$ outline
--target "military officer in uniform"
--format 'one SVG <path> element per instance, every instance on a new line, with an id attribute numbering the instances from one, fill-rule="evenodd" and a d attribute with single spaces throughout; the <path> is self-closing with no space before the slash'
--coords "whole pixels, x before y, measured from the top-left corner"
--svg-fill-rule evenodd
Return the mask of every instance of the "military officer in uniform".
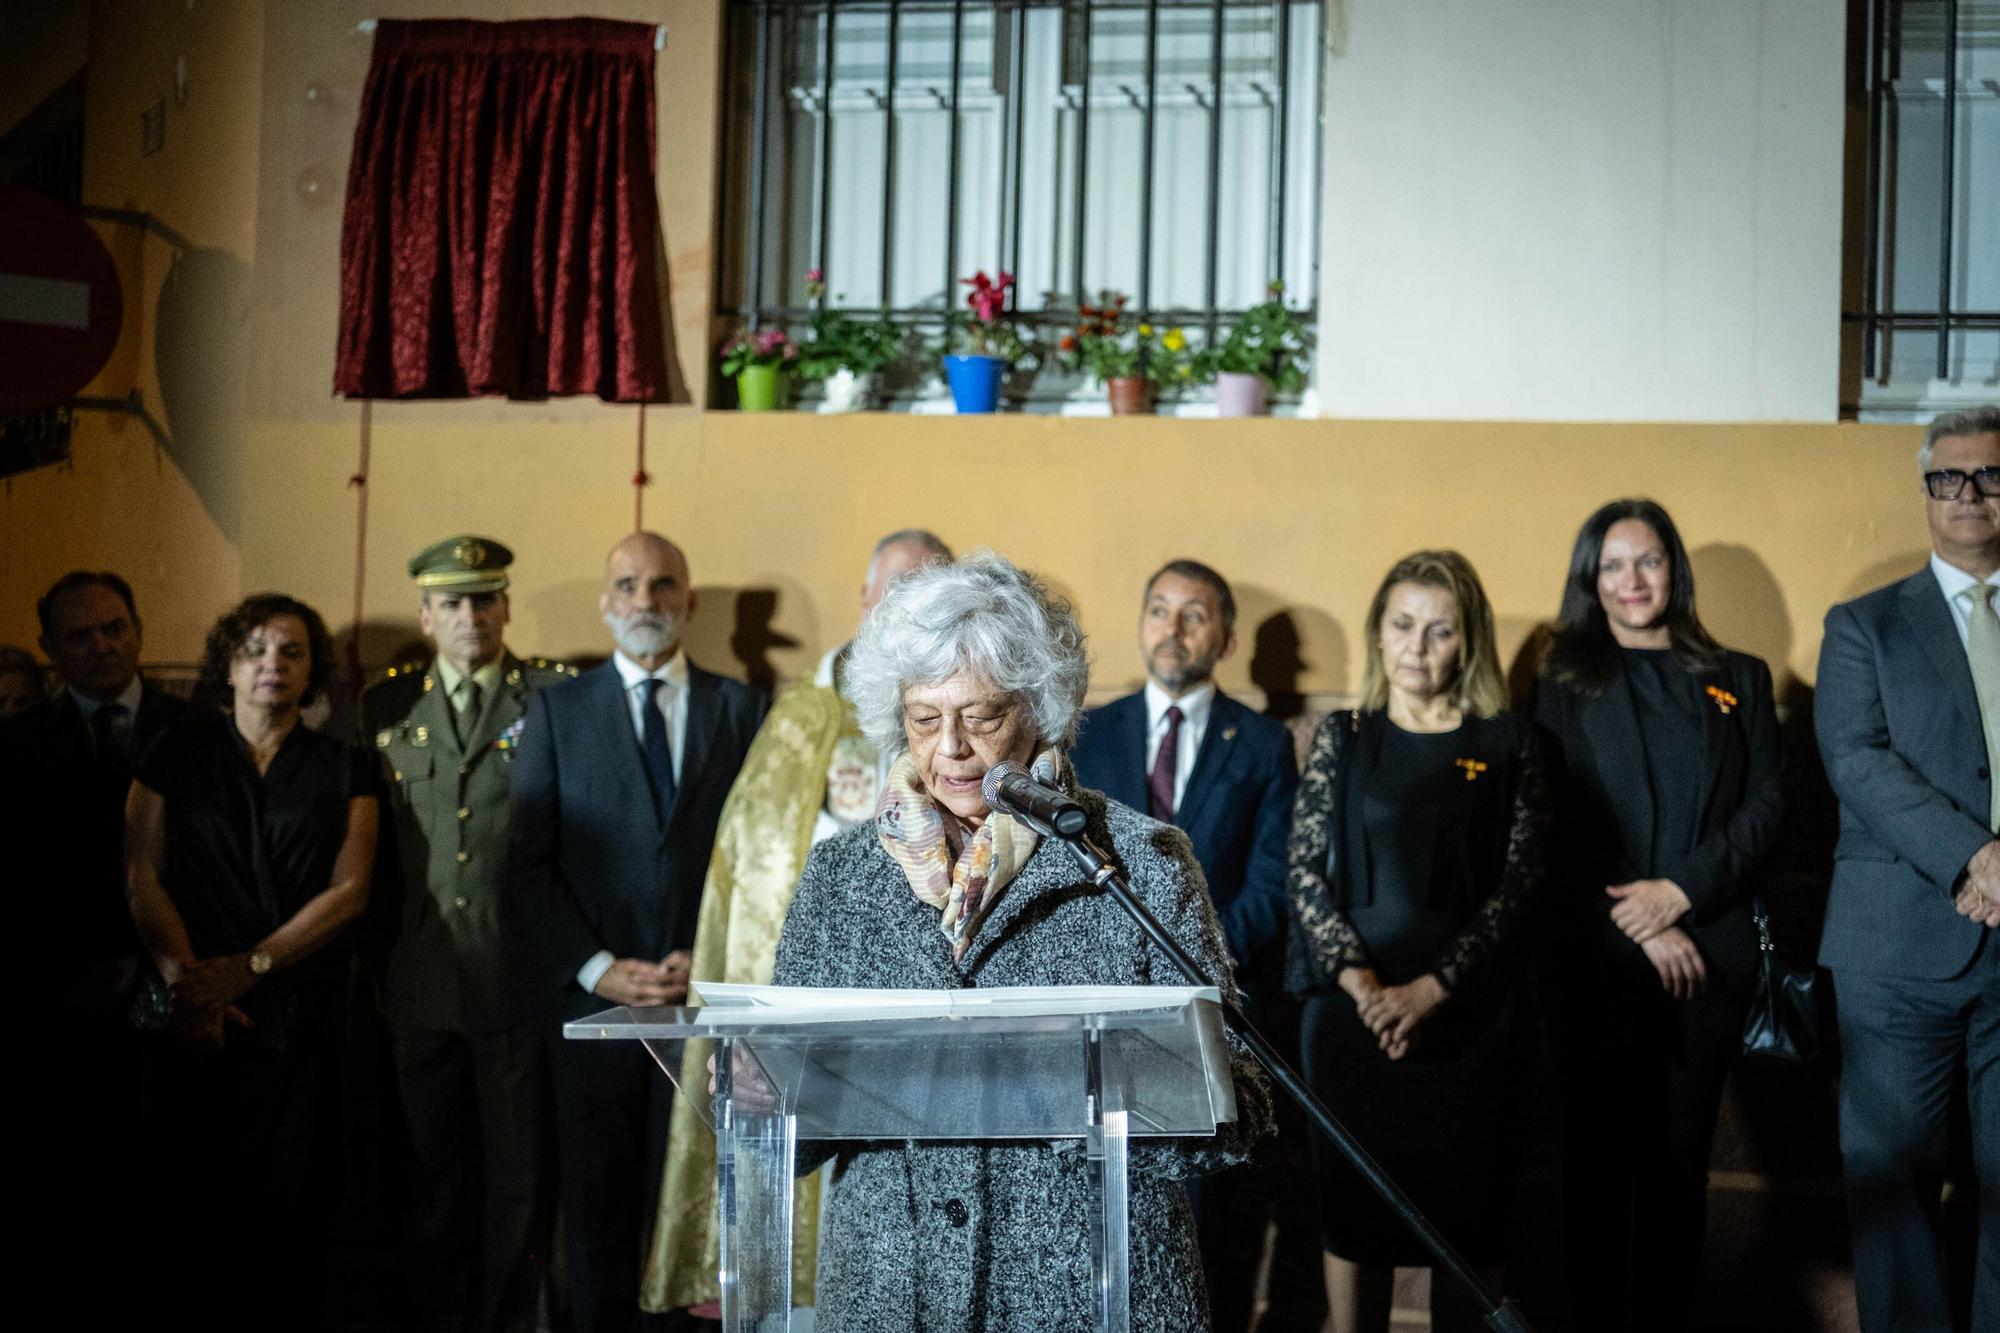
<path id="1" fill-rule="evenodd" d="M 553 1191 L 550 1095 L 543 1042 L 520 979 L 530 946 L 515 905 L 503 893 L 511 764 L 530 693 L 576 674 L 574 667 L 514 656 L 503 644 L 511 551 L 496 540 L 466 535 L 442 539 L 415 555 L 407 566 L 420 592 L 419 621 L 435 655 L 391 669 L 363 695 L 362 718 L 384 763 L 400 888 L 384 990 L 402 1104 L 416 1159 L 409 1218 L 412 1289 L 428 1329 L 530 1331 L 550 1243 Z"/>

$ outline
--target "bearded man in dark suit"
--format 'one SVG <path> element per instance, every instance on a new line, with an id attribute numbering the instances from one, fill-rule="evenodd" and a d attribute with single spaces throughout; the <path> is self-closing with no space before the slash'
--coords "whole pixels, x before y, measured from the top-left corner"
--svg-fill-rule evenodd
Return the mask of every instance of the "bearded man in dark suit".
<path id="1" fill-rule="evenodd" d="M 769 704 L 762 694 L 690 664 L 680 642 L 697 604 L 685 555 L 657 533 L 638 532 L 622 540 L 608 555 L 599 608 L 618 648 L 606 664 L 530 696 L 513 777 L 509 852 L 518 900 L 546 968 L 536 984 L 548 1014 L 556 1103 L 558 1168 L 574 1315 L 579 1333 L 636 1327 L 642 1252 L 659 1192 L 673 1088 L 639 1042 L 564 1042 L 561 1023 L 618 1005 L 641 1007 L 684 1003 L 700 898 L 721 808 Z"/>
<path id="2" fill-rule="evenodd" d="M 1086 713 L 1072 756 L 1080 782 L 1188 832 L 1230 949 L 1246 1009 L 1256 1018 L 1275 983 L 1274 956 L 1287 916 L 1284 882 L 1292 800 L 1298 777 L 1295 751 L 1287 730 L 1223 693 L 1213 679 L 1214 668 L 1236 650 L 1235 599 L 1225 577 L 1205 564 L 1183 558 L 1166 564 L 1146 583 L 1138 637 L 1149 680 L 1143 689 Z M 1255 1166 L 1189 1182 L 1217 1330 L 1240 1327 L 1248 1320 L 1250 1278 L 1272 1190 L 1259 1190 L 1246 1176 Z"/>

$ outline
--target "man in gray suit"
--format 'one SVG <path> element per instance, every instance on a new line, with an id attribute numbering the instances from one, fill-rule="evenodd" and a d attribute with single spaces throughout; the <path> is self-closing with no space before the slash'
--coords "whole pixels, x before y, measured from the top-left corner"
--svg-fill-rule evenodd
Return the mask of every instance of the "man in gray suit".
<path id="1" fill-rule="evenodd" d="M 1816 726 L 1826 770 L 1841 803 L 1841 829 L 1820 960 L 1836 978 L 1843 1063 L 1840 1100 L 1841 1139 L 1862 1327 L 1866 1330 L 1947 1331 L 1953 1327 L 1937 1223 L 1955 1088 L 1964 1087 L 1971 1120 L 1971 1153 L 1980 1198 L 1971 1327 L 2000 1329 L 2000 939 L 2000 684 L 2000 618 L 1992 599 L 2000 586 L 2000 406 L 1939 417 L 1918 452 L 1934 552 L 1928 568 L 1828 612 L 1817 681 Z"/>

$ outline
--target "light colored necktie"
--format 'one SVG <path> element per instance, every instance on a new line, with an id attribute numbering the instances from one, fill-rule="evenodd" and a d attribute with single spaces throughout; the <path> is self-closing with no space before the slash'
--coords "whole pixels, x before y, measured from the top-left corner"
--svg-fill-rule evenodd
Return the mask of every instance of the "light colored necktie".
<path id="1" fill-rule="evenodd" d="M 481 689 L 477 682 L 468 677 L 462 681 L 457 692 L 457 705 L 454 722 L 461 746 L 468 745 L 477 721 L 481 702 Z"/>
<path id="2" fill-rule="evenodd" d="M 1980 583 L 1957 594 L 1968 611 L 1967 657 L 1981 714 L 1988 758 L 1989 786 L 1989 828 L 2000 831 L 2000 614 L 1996 614 L 1991 599 L 1992 586 Z"/>

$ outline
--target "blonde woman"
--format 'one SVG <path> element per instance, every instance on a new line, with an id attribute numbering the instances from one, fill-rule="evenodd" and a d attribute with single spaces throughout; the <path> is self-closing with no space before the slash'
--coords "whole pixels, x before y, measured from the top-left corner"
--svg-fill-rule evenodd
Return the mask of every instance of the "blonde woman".
<path id="1" fill-rule="evenodd" d="M 1366 624 L 1367 662 L 1360 707 L 1328 716 L 1315 733 L 1295 801 L 1286 886 L 1296 919 L 1287 984 L 1304 999 L 1301 1061 L 1312 1088 L 1473 1264 L 1496 1269 L 1507 1253 L 1506 1227 L 1519 1151 L 1520 1095 L 1530 1066 L 1532 1033 L 1522 996 L 1521 935 L 1541 880 L 1546 807 L 1542 769 L 1532 725 L 1508 712 L 1489 605 L 1471 564 L 1454 551 L 1424 551 L 1397 562 L 1375 593 Z M 1315 1142 L 1332 1331 L 1354 1333 L 1387 1329 L 1394 1267 L 1428 1264 L 1431 1257 L 1336 1152 Z M 1481 1312 L 1441 1275 L 1433 1286 L 1433 1329 L 1477 1329 Z"/>

